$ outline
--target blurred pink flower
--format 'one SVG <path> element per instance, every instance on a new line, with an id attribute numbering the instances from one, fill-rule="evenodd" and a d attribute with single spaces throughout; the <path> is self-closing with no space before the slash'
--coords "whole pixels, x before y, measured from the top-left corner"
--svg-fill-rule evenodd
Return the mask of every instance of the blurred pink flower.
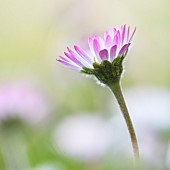
<path id="1" fill-rule="evenodd" d="M 54 138 L 56 146 L 59 147 L 60 151 L 62 151 L 66 154 L 75 158 L 86 161 L 92 161 L 97 160 L 103 157 L 108 152 L 112 145 L 112 132 L 106 121 L 102 118 L 100 116 L 88 115 L 78 114 L 80 115 L 76 115 L 65 118 L 57 127 L 54 134 Z"/>
<path id="2" fill-rule="evenodd" d="M 93 63 L 97 62 L 99 65 L 102 61 L 106 60 L 110 62 L 114 62 L 112 61 L 118 56 L 122 56 L 125 54 L 129 47 L 131 43 L 132 38 L 136 30 L 136 27 L 134 30 L 131 36 L 130 35 L 130 27 L 126 28 L 126 25 L 122 25 L 120 29 L 113 28 L 110 30 L 104 33 L 104 39 L 99 36 L 89 37 L 88 41 L 89 47 L 90 50 L 85 51 L 80 47 L 76 45 L 74 45 L 74 50 L 73 50 L 68 47 L 67 48 L 68 52 L 64 52 L 65 56 L 66 57 L 60 56 L 60 60 L 59 58 L 58 61 L 72 69 L 81 70 L 85 67 L 89 68 L 93 68 Z"/>
<path id="3" fill-rule="evenodd" d="M 17 83 L 13 83 L 9 84 L 5 84 L 0 86 L 0 119 L 1 121 L 5 119 L 12 118 L 18 118 L 28 122 L 36 122 L 40 120 L 47 114 L 48 110 L 47 104 L 43 95 L 39 90 L 27 84 Z"/>

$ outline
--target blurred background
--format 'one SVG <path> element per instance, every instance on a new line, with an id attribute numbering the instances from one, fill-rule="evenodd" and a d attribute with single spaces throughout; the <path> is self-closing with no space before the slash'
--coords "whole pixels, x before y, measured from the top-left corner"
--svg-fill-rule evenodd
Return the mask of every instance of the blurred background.
<path id="1" fill-rule="evenodd" d="M 170 0 L 145 0 L 141 1 L 129 0 L 33 0 L 26 1 L 20 0 L 0 0 L 0 170 L 7 170 L 116 170 L 133 169 L 133 156 L 129 136 L 123 119 L 116 102 L 108 89 L 99 87 L 93 79 L 87 78 L 79 73 L 66 68 L 56 61 L 56 57 L 63 54 L 67 46 L 72 47 L 76 44 L 87 46 L 87 37 L 96 33 L 100 34 L 112 27 L 118 27 L 125 24 L 138 28 L 133 39 L 133 46 L 128 54 L 128 59 L 124 64 L 126 68 L 122 83 L 125 96 L 137 134 L 141 155 L 141 169 L 170 170 L 170 57 L 169 43 L 170 39 Z"/>

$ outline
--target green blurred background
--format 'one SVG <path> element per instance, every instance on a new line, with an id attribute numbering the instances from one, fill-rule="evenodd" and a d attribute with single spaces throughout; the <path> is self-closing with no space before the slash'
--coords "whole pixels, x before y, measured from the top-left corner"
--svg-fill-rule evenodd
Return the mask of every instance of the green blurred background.
<path id="1" fill-rule="evenodd" d="M 123 169 L 131 167 L 132 159 L 123 159 L 125 166 L 123 166 L 120 159 L 110 153 L 99 161 L 86 161 L 64 155 L 60 149 L 56 149 L 54 145 L 53 136 L 54 129 L 65 117 L 86 112 L 90 115 L 98 115 L 106 120 L 110 121 L 117 112 L 114 108 L 114 102 L 112 96 L 107 88 L 102 88 L 96 84 L 94 80 L 83 76 L 76 72 L 66 68 L 56 61 L 56 58 L 64 52 L 67 46 L 73 47 L 74 44 L 83 44 L 87 45 L 87 37 L 96 33 L 100 34 L 112 27 L 118 27 L 125 23 L 132 27 L 137 26 L 137 31 L 133 39 L 133 46 L 128 54 L 128 58 L 125 64 L 125 73 L 122 82 L 123 89 L 127 92 L 130 88 L 133 93 L 133 88 L 138 87 L 166 89 L 169 94 L 170 84 L 170 52 L 169 48 L 170 36 L 170 0 L 145 0 L 141 1 L 129 0 L 51 0 L 14 0 L 0 0 L 0 80 L 1 84 L 7 84 L 13 82 L 22 82 L 30 84 L 37 87 L 45 95 L 49 108 L 48 115 L 44 121 L 31 125 L 17 123 L 20 128 L 14 131 L 11 136 L 22 138 L 24 144 L 28 165 L 25 169 L 50 170 L 56 169 L 63 170 L 79 169 L 90 170 L 100 170 Z M 164 148 L 163 155 L 159 160 L 163 160 L 159 165 L 145 161 L 142 163 L 145 169 L 152 167 L 160 169 L 170 169 L 170 160 L 168 161 L 169 131 L 168 127 L 163 132 L 158 129 L 154 130 L 158 136 L 157 140 L 164 140 L 159 146 Z M 5 161 L 3 147 L 3 135 L 1 135 L 0 170 L 8 169 Z M 157 155 L 157 150 L 151 153 L 154 161 L 154 156 Z M 170 95 L 165 101 L 170 105 Z M 143 116 L 147 119 L 148 114 L 143 112 Z M 170 108 L 165 111 L 169 113 L 169 121 L 170 119 Z M 146 96 L 146 103 L 152 102 L 152 98 L 147 101 Z M 159 112 L 160 118 L 165 115 Z M 17 132 L 25 134 L 20 136 Z M 159 99 L 159 94 L 154 96 Z M 159 107 L 159 103 L 153 109 Z M 112 150 L 117 147 L 113 145 Z M 155 119 L 154 114 L 151 119 Z M 12 142 L 8 144 L 13 146 Z M 138 99 L 140 104 L 140 98 L 136 98 Z"/>

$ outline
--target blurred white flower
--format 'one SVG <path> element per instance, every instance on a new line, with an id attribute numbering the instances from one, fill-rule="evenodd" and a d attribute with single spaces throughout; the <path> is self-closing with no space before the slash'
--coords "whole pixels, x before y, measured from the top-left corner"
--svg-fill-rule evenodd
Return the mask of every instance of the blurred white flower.
<path id="1" fill-rule="evenodd" d="M 67 155 L 86 161 L 92 161 L 97 160 L 103 157 L 108 152 L 111 147 L 112 143 L 112 133 L 110 128 L 109 128 L 106 120 L 99 116 L 86 114 L 85 115 L 81 114 L 71 116 L 64 119 L 58 126 L 55 131 L 55 133 L 54 138 L 57 150 L 59 149 Z"/>
<path id="2" fill-rule="evenodd" d="M 41 164 L 35 167 L 34 170 L 65 170 L 65 169 L 62 165 L 58 164 L 60 165 L 56 164 L 58 165 L 51 163 L 45 163 Z"/>
<path id="3" fill-rule="evenodd" d="M 163 167 L 165 159 L 166 151 L 166 141 L 161 136 L 160 132 L 169 128 L 170 128 L 170 109 L 169 105 L 170 101 L 170 91 L 167 89 L 155 87 L 138 87 L 125 91 L 125 98 L 128 104 L 129 111 L 131 115 L 136 131 L 139 144 L 141 157 L 144 161 L 149 163 L 158 167 Z M 114 116 L 112 120 L 114 137 L 114 147 L 115 145 L 114 152 L 120 154 L 124 153 L 128 158 L 130 155 L 130 150 L 129 148 L 130 144 L 130 140 L 127 144 L 128 135 L 129 135 L 127 131 L 123 131 L 127 128 L 126 127 L 121 114 L 118 108 L 116 108 L 118 114 Z"/>
<path id="4" fill-rule="evenodd" d="M 6 84 L 0 85 L 0 121 L 7 119 L 14 118 L 18 118 L 27 122 L 34 123 L 39 121 L 47 115 L 48 111 L 48 109 L 46 101 L 43 95 L 40 91 L 40 90 L 30 85 L 23 83 L 8 83 L 10 84 Z"/>
<path id="5" fill-rule="evenodd" d="M 161 130 L 165 129 L 170 128 L 170 106 L 169 108 L 170 102 L 170 90 L 164 88 L 154 87 L 150 87 L 137 87 L 127 91 L 125 95 L 126 95 L 127 102 L 129 107 L 130 113 L 133 114 L 133 118 L 136 123 L 134 124 L 140 124 L 156 130 Z"/>

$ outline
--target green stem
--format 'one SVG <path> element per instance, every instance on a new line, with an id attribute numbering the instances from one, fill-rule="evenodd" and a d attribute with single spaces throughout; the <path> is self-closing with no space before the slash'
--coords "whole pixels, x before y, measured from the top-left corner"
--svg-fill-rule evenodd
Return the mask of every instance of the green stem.
<path id="1" fill-rule="evenodd" d="M 121 87 L 119 81 L 118 81 L 110 85 L 109 86 L 109 87 L 114 94 L 116 98 L 121 110 L 127 125 L 131 140 L 134 154 L 135 160 L 138 161 L 139 159 L 139 153 L 138 144 L 135 132 L 133 126 L 128 110 L 122 93 Z"/>

